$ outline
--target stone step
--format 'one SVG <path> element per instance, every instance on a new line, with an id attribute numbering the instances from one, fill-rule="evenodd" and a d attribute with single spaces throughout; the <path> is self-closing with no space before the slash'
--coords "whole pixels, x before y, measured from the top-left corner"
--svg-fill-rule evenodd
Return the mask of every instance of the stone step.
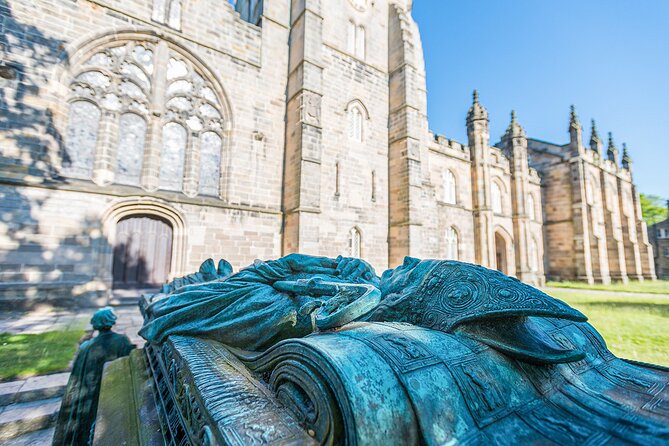
<path id="1" fill-rule="evenodd" d="M 24 434 L 7 441 L 0 441 L 0 446 L 51 446 L 55 428 L 51 427 L 52 428 L 45 429 Z"/>
<path id="2" fill-rule="evenodd" d="M 62 396 L 69 378 L 69 372 L 60 373 L 33 377 L 23 380 L 19 380 L 0 384 L 0 406 L 7 406 L 11 404 L 41 400 Z"/>
<path id="3" fill-rule="evenodd" d="M 42 400 L 11 404 L 0 408 L 0 441 L 8 441 L 35 431 L 43 430 L 52 427 L 56 420 L 61 401 L 60 397 Z"/>

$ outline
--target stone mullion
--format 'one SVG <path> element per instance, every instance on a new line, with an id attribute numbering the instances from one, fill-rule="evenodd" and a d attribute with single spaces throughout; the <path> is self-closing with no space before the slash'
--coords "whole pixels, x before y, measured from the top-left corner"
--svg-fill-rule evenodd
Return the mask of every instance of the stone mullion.
<path id="1" fill-rule="evenodd" d="M 107 185 L 113 183 L 115 175 L 118 146 L 118 125 L 119 115 L 116 111 L 103 110 L 99 126 L 93 173 L 93 181 L 99 185 Z"/>
<path id="2" fill-rule="evenodd" d="M 190 197 L 193 197 L 197 195 L 199 190 L 199 178 L 201 157 L 200 150 L 200 136 L 196 133 L 191 133 L 189 136 L 186 150 L 184 171 L 183 186 L 184 194 Z"/>
<path id="3" fill-rule="evenodd" d="M 154 72 L 150 108 L 150 118 L 147 127 L 147 135 L 142 166 L 141 185 L 146 191 L 156 191 L 160 186 L 160 158 L 162 146 L 162 134 L 164 107 L 166 86 L 166 78 L 167 64 L 169 56 L 169 50 L 165 41 L 161 41 L 156 45 L 154 59 Z"/>

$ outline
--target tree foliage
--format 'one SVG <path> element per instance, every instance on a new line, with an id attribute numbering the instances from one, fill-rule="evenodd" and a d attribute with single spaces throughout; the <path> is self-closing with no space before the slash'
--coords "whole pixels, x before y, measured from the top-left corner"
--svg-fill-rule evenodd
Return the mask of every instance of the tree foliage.
<path id="1" fill-rule="evenodd" d="M 668 211 L 665 200 L 658 196 L 652 195 L 647 195 L 642 193 L 640 196 L 640 202 L 643 218 L 644 220 L 649 226 L 668 218 Z"/>

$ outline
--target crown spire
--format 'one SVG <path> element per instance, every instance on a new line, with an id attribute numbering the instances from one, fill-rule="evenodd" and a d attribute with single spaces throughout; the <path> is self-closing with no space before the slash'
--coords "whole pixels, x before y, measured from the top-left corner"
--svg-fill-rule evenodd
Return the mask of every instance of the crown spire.
<path id="1" fill-rule="evenodd" d="M 613 132 L 608 132 L 608 143 L 607 158 L 611 161 L 612 161 L 616 164 L 617 164 L 618 152 L 617 146 L 616 148 L 613 138 L 612 133 Z"/>
<path id="2" fill-rule="evenodd" d="M 570 123 L 569 127 L 570 141 L 569 145 L 570 147 L 570 152 L 571 156 L 580 156 L 584 154 L 585 150 L 582 139 L 582 128 L 579 121 L 575 110 L 575 106 L 571 104 L 570 109 Z"/>
<path id="3" fill-rule="evenodd" d="M 623 152 L 622 153 L 622 167 L 629 170 L 632 163 L 632 160 L 627 150 L 627 146 L 625 142 L 622 145 Z"/>
<path id="4" fill-rule="evenodd" d="M 481 120 L 488 120 L 488 113 L 486 109 L 479 102 L 479 95 L 478 90 L 474 90 L 472 96 L 473 101 L 472 105 L 469 110 L 467 116 L 467 122 L 470 123 L 474 121 Z"/>
<path id="5" fill-rule="evenodd" d="M 596 123 L 595 119 L 591 119 L 591 139 L 595 139 L 599 140 L 599 136 L 597 132 Z"/>
<path id="6" fill-rule="evenodd" d="M 603 157 L 603 145 L 597 131 L 595 119 L 591 119 L 591 127 L 590 150 L 596 151 L 601 160 Z"/>
<path id="7" fill-rule="evenodd" d="M 570 125 L 573 126 L 579 126 L 580 128 L 580 121 L 579 123 L 578 117 L 576 113 L 575 106 L 572 104 L 570 107 Z"/>
<path id="8" fill-rule="evenodd" d="M 515 110 L 512 110 L 510 114 L 511 118 L 510 123 L 505 133 L 504 137 L 525 137 L 526 135 L 524 130 L 522 126 L 517 122 L 517 118 Z"/>

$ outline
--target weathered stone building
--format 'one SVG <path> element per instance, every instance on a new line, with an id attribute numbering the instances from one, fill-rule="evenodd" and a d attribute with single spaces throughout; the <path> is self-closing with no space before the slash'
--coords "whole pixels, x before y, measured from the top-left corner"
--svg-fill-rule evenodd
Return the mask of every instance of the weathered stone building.
<path id="1" fill-rule="evenodd" d="M 544 282 L 544 264 L 553 277 L 595 280 L 653 277 L 649 250 L 629 169 L 582 147 L 579 126 L 572 122 L 572 142 L 566 147 L 529 140 L 514 116 L 501 142 L 491 147 L 487 112 L 476 96 L 467 117 L 467 145 L 432 134 L 428 127 L 424 61 L 418 28 L 411 16 L 411 0 L 238 0 L 236 7 L 223 0 L 12 0 L 0 3 L 0 88 L 0 218 L 0 298 L 5 302 L 67 297 L 102 303 L 112 287 L 145 287 L 194 270 L 205 257 L 225 257 L 237 268 L 257 258 L 271 258 L 297 251 L 312 254 L 362 256 L 380 269 L 400 263 L 404 255 L 459 259 L 498 268 L 533 284 Z M 593 202 L 586 188 L 593 177 Z"/>
<path id="2" fill-rule="evenodd" d="M 617 281 L 655 279 L 655 273 L 652 248 L 649 241 L 646 225 L 642 218 L 639 195 L 632 180 L 632 161 L 624 144 L 621 164 L 618 160 L 618 150 L 610 133 L 606 153 L 593 119 L 589 149 L 582 142 L 582 127 L 572 106 L 569 129 L 570 139 L 569 144 L 559 145 L 531 139 L 528 144 L 532 164 L 539 172 L 542 180 L 547 273 L 551 278 L 606 283 Z"/>
<path id="3" fill-rule="evenodd" d="M 669 280 L 669 217 L 663 221 L 656 223 L 649 228 L 649 233 L 655 257 L 654 259 L 656 271 L 658 278 L 665 280 Z M 667 202 L 667 207 L 669 210 L 669 199 Z"/>

